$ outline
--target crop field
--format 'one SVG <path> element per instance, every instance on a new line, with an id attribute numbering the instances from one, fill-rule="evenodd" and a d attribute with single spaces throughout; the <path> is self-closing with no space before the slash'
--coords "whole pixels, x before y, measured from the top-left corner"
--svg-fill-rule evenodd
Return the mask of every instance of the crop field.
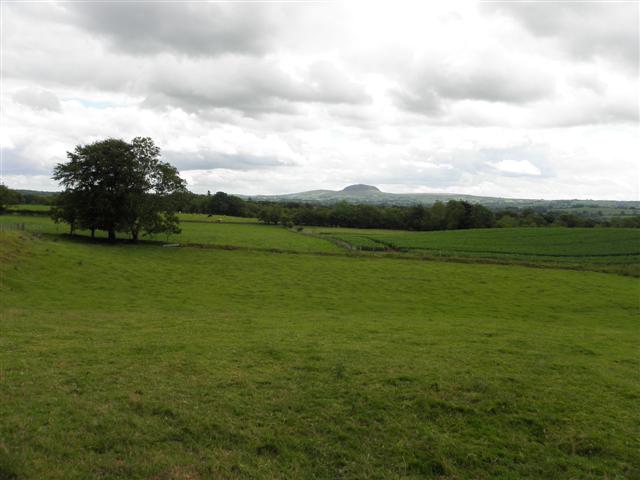
<path id="1" fill-rule="evenodd" d="M 392 250 L 406 252 L 410 254 L 449 257 L 476 258 L 491 258 L 532 263 L 546 263 L 587 267 L 592 266 L 598 270 L 602 269 L 637 275 L 640 271 L 640 229 L 606 228 L 523 228 L 456 230 L 427 232 L 414 232 L 400 231 L 388 232 L 377 230 L 369 232 L 361 229 L 330 229 L 326 228 L 313 230 L 318 237 L 329 237 L 350 245 L 355 249 L 372 250 Z"/>
<path id="2" fill-rule="evenodd" d="M 640 229 L 550 228 L 510 228 L 508 229 L 481 229 L 454 231 L 421 232 L 386 235 L 382 234 L 374 237 L 400 248 L 456 251 L 473 253 L 480 252 L 537 256 L 575 257 L 582 256 L 640 255 Z"/>
<path id="3" fill-rule="evenodd" d="M 391 258 L 276 254 L 268 252 L 190 248 L 168 249 L 153 245 L 108 244 L 54 237 L 34 238 L 24 232 L 6 232 L 0 236 L 0 360 L 2 368 L 0 451 L 0 478 L 40 479 L 130 478 L 364 478 L 637 478 L 640 474 L 637 439 L 640 434 L 638 280 L 617 275 L 509 266 L 409 261 Z"/>

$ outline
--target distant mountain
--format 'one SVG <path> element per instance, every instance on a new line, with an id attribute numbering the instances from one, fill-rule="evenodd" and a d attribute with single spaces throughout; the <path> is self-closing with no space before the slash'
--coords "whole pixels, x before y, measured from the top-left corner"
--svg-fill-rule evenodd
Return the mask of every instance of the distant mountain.
<path id="1" fill-rule="evenodd" d="M 553 200 L 531 199 L 516 199 L 496 197 L 489 197 L 459 194 L 433 193 L 413 193 L 403 194 L 382 192 L 375 186 L 360 184 L 355 184 L 338 191 L 328 190 L 315 190 L 296 193 L 277 195 L 237 195 L 243 198 L 259 201 L 290 202 L 302 202 L 328 204 L 344 201 L 349 203 L 404 206 L 420 204 L 425 205 L 431 205 L 437 201 L 462 200 L 472 203 L 477 203 L 494 208 L 516 207 L 520 208 L 531 207 L 573 208 L 577 205 L 588 207 L 603 206 L 601 207 L 640 208 L 640 201 L 583 200 Z"/>
<path id="2" fill-rule="evenodd" d="M 381 192 L 377 187 L 363 184 L 356 184 L 345 187 L 342 191 L 343 192 L 358 194 L 377 192 Z"/>

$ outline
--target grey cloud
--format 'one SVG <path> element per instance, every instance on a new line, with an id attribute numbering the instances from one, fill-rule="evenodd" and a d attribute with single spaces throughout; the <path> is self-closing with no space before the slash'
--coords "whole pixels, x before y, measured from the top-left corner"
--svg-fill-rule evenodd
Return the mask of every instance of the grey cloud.
<path id="1" fill-rule="evenodd" d="M 362 86 L 354 82 L 334 66 L 325 62 L 312 64 L 302 80 L 292 79 L 275 61 L 267 59 L 258 60 L 235 57 L 208 61 L 190 62 L 180 62 L 170 61 L 157 66 L 152 73 L 149 88 L 153 93 L 147 96 L 143 105 L 149 107 L 161 107 L 170 106 L 179 107 L 189 111 L 202 111 L 212 108 L 225 108 L 243 111 L 251 115 L 261 113 L 296 113 L 296 103 L 312 102 L 334 104 L 338 103 L 359 104 L 370 102 Z"/>
<path id="2" fill-rule="evenodd" d="M 62 111 L 58 97 L 53 93 L 49 91 L 31 88 L 26 88 L 17 91 L 13 95 L 13 100 L 30 108 L 38 110 L 47 110 L 59 112 Z"/>
<path id="3" fill-rule="evenodd" d="M 461 100 L 466 99 L 513 103 L 524 103 L 542 98 L 551 94 L 554 88 L 553 82 L 549 79 L 540 74 L 535 74 L 514 70 L 508 65 L 485 65 L 481 67 L 477 66 L 470 71 L 453 70 L 448 72 L 441 70 L 428 72 L 423 79 L 427 82 L 435 84 L 440 94 L 447 98 Z"/>
<path id="4" fill-rule="evenodd" d="M 500 13 L 513 17 L 532 33 L 542 37 L 552 37 L 560 40 L 570 53 L 583 58 L 598 56 L 623 60 L 637 71 L 639 54 L 638 41 L 639 26 L 638 19 L 639 4 L 635 2 L 503 2 L 482 4 L 485 10 L 495 13 Z"/>
<path id="5" fill-rule="evenodd" d="M 355 178 L 351 183 L 362 182 L 373 185 L 382 184 L 412 186 L 421 186 L 433 188 L 446 188 L 459 184 L 466 173 L 462 170 L 457 168 L 439 168 L 429 164 L 421 165 L 413 162 L 405 163 L 399 162 L 389 170 L 384 170 L 362 177 Z"/>
<path id="6" fill-rule="evenodd" d="M 282 15 L 281 9 L 268 5 L 217 4 L 180 2 L 170 3 L 128 2 L 77 2 L 68 6 L 75 24 L 94 34 L 102 35 L 119 50 L 131 54 L 143 54 L 169 52 L 191 55 L 212 56 L 229 53 L 262 54 L 270 49 Z"/>
<path id="7" fill-rule="evenodd" d="M 0 147 L 0 153 L 2 160 L 2 175 L 50 175 L 52 171 L 52 167 L 51 163 L 34 158 L 26 153 L 22 148 L 12 148 Z"/>
<path id="8" fill-rule="evenodd" d="M 514 104 L 522 104 L 551 96 L 556 88 L 553 79 L 544 73 L 521 66 L 517 67 L 510 60 L 493 58 L 486 60 L 479 58 L 459 66 L 453 67 L 442 62 L 436 63 L 426 60 L 409 74 L 402 89 L 395 89 L 391 91 L 392 98 L 400 108 L 429 115 L 436 115 L 443 112 L 443 102 L 462 100 L 479 100 L 491 102 L 502 102 Z"/>
<path id="9" fill-rule="evenodd" d="M 198 170 L 208 170 L 221 169 L 245 171 L 257 170 L 293 165 L 291 161 L 267 155 L 256 155 L 244 153 L 233 154 L 210 151 L 189 152 L 165 151 L 163 157 L 181 171 Z"/>
<path id="10" fill-rule="evenodd" d="M 392 98 L 399 107 L 413 112 L 432 115 L 437 115 L 442 113 L 442 100 L 433 88 L 426 86 L 412 91 L 393 89 L 391 93 Z"/>

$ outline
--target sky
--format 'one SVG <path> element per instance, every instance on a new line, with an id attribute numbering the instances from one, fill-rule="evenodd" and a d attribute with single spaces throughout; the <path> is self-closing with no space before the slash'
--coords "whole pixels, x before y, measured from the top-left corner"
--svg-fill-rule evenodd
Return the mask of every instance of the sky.
<path id="1" fill-rule="evenodd" d="M 175 165 L 193 192 L 219 191 L 247 194 L 278 194 L 318 189 L 341 189 L 350 184 L 365 183 L 396 193 L 443 192 L 519 198 L 639 200 L 640 170 L 639 87 L 639 2 L 407 2 L 401 1 L 252 3 L 120 2 L 3 2 L 1 6 L 0 169 L 2 181 L 11 188 L 57 190 L 51 171 L 75 146 L 110 138 L 151 137 L 162 150 L 163 159 Z"/>

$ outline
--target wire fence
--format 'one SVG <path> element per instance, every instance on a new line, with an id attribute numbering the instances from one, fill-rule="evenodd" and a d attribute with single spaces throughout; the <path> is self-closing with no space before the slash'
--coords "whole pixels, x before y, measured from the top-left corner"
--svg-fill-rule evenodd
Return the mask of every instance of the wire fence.
<path id="1" fill-rule="evenodd" d="M 0 222 L 0 232 L 5 232 L 22 231 L 39 234 L 52 233 L 54 234 L 59 233 L 69 233 L 69 229 L 68 226 L 54 223 L 49 224 L 22 222 Z"/>

